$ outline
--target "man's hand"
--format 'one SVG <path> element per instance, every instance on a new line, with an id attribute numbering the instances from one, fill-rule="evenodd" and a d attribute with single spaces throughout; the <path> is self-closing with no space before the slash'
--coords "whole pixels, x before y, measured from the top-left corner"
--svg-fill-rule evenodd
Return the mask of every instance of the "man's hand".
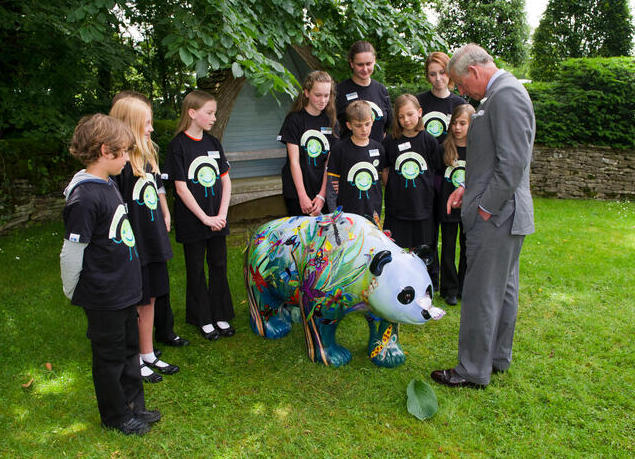
<path id="1" fill-rule="evenodd" d="M 478 212 L 481 217 L 484 221 L 488 221 L 491 216 L 491 214 L 485 211 L 481 208 L 479 206 L 478 211 Z"/>

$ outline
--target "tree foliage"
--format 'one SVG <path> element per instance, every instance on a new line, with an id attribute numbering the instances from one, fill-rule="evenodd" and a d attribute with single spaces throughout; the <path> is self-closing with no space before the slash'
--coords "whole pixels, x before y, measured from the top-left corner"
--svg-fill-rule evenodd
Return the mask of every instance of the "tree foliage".
<path id="1" fill-rule="evenodd" d="M 135 89 L 155 99 L 155 115 L 175 114 L 184 91 L 195 84 L 195 76 L 203 76 L 217 69 L 231 69 L 236 77 L 247 77 L 260 93 L 286 93 L 295 95 L 299 85 L 295 78 L 282 64 L 282 57 L 290 45 L 310 45 L 316 57 L 338 78 L 348 74 L 346 52 L 352 41 L 366 38 L 375 44 L 379 54 L 378 75 L 392 63 L 399 65 L 416 63 L 418 56 L 444 46 L 422 14 L 420 2 L 401 0 L 195 0 L 188 1 L 114 0 L 8 0 L 0 3 L 0 37 L 4 46 L 0 64 L 0 138 L 33 131 L 65 138 L 81 113 L 108 109 L 111 97 L 120 89 Z"/>
<path id="2" fill-rule="evenodd" d="M 525 0 L 442 0 L 437 2 L 437 8 L 440 14 L 440 19 L 437 29 L 439 33 L 447 42 L 450 48 L 457 48 L 467 43 L 472 42 L 479 44 L 492 54 L 515 66 L 519 66 L 525 61 L 527 54 L 527 43 L 529 36 L 529 31 L 524 12 Z"/>
<path id="3" fill-rule="evenodd" d="M 626 56 L 631 54 L 633 31 L 632 20 L 628 0 L 550 0 L 540 23 L 533 36 L 531 74 L 534 79 L 548 80 L 554 77 L 560 62 L 568 58 Z"/>

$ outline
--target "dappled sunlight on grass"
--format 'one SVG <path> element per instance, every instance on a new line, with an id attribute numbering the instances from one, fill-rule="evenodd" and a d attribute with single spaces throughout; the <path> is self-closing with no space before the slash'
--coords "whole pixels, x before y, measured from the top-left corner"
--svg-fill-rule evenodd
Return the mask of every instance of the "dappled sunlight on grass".
<path id="1" fill-rule="evenodd" d="M 547 292 L 546 295 L 549 300 L 553 302 L 558 303 L 565 305 L 572 305 L 576 300 L 576 296 L 575 292 L 555 291 Z"/>
<path id="2" fill-rule="evenodd" d="M 265 405 L 261 402 L 257 402 L 252 406 L 251 413 L 255 415 L 261 415 L 265 413 L 267 411 Z"/>
<path id="3" fill-rule="evenodd" d="M 41 395 L 59 395 L 69 392 L 69 388 L 75 381 L 75 376 L 67 372 L 33 383 L 35 384 L 34 392 Z"/>
<path id="4" fill-rule="evenodd" d="M 288 406 L 283 406 L 275 408 L 273 412 L 277 418 L 278 418 L 282 421 L 283 420 L 287 420 L 291 411 L 291 407 L 287 405 Z"/>

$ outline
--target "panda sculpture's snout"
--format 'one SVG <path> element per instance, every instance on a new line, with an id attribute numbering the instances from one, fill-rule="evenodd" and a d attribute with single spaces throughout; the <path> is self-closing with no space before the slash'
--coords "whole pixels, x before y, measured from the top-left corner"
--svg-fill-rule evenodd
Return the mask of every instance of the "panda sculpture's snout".
<path id="1" fill-rule="evenodd" d="M 374 286 L 369 296 L 369 305 L 374 312 L 388 320 L 395 322 L 411 324 L 419 324 L 424 323 L 431 319 L 437 320 L 444 315 L 444 311 L 432 305 L 432 285 L 424 262 L 414 254 L 405 252 L 401 250 L 395 251 L 383 250 L 375 255 L 369 268 L 374 277 Z"/>

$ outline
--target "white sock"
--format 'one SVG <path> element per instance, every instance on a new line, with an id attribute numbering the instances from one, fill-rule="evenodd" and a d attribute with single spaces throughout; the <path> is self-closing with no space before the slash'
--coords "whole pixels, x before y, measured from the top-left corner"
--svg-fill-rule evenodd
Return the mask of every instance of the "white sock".
<path id="1" fill-rule="evenodd" d="M 150 368 L 146 366 L 142 366 L 141 369 L 141 373 L 142 377 L 146 377 L 152 375 L 154 372 Z M 143 364 L 144 362 L 140 354 L 140 364 Z"/>
<path id="2" fill-rule="evenodd" d="M 201 328 L 205 333 L 209 333 L 215 330 L 215 329 L 214 325 L 210 323 L 210 324 L 203 325 Z"/>
<path id="3" fill-rule="evenodd" d="M 216 323 L 219 328 L 224 330 L 230 328 L 230 324 L 227 322 L 223 321 L 219 321 Z"/>
<path id="4" fill-rule="evenodd" d="M 157 358 L 153 350 L 151 353 L 143 354 L 140 355 L 143 361 L 150 363 L 154 362 Z"/>

